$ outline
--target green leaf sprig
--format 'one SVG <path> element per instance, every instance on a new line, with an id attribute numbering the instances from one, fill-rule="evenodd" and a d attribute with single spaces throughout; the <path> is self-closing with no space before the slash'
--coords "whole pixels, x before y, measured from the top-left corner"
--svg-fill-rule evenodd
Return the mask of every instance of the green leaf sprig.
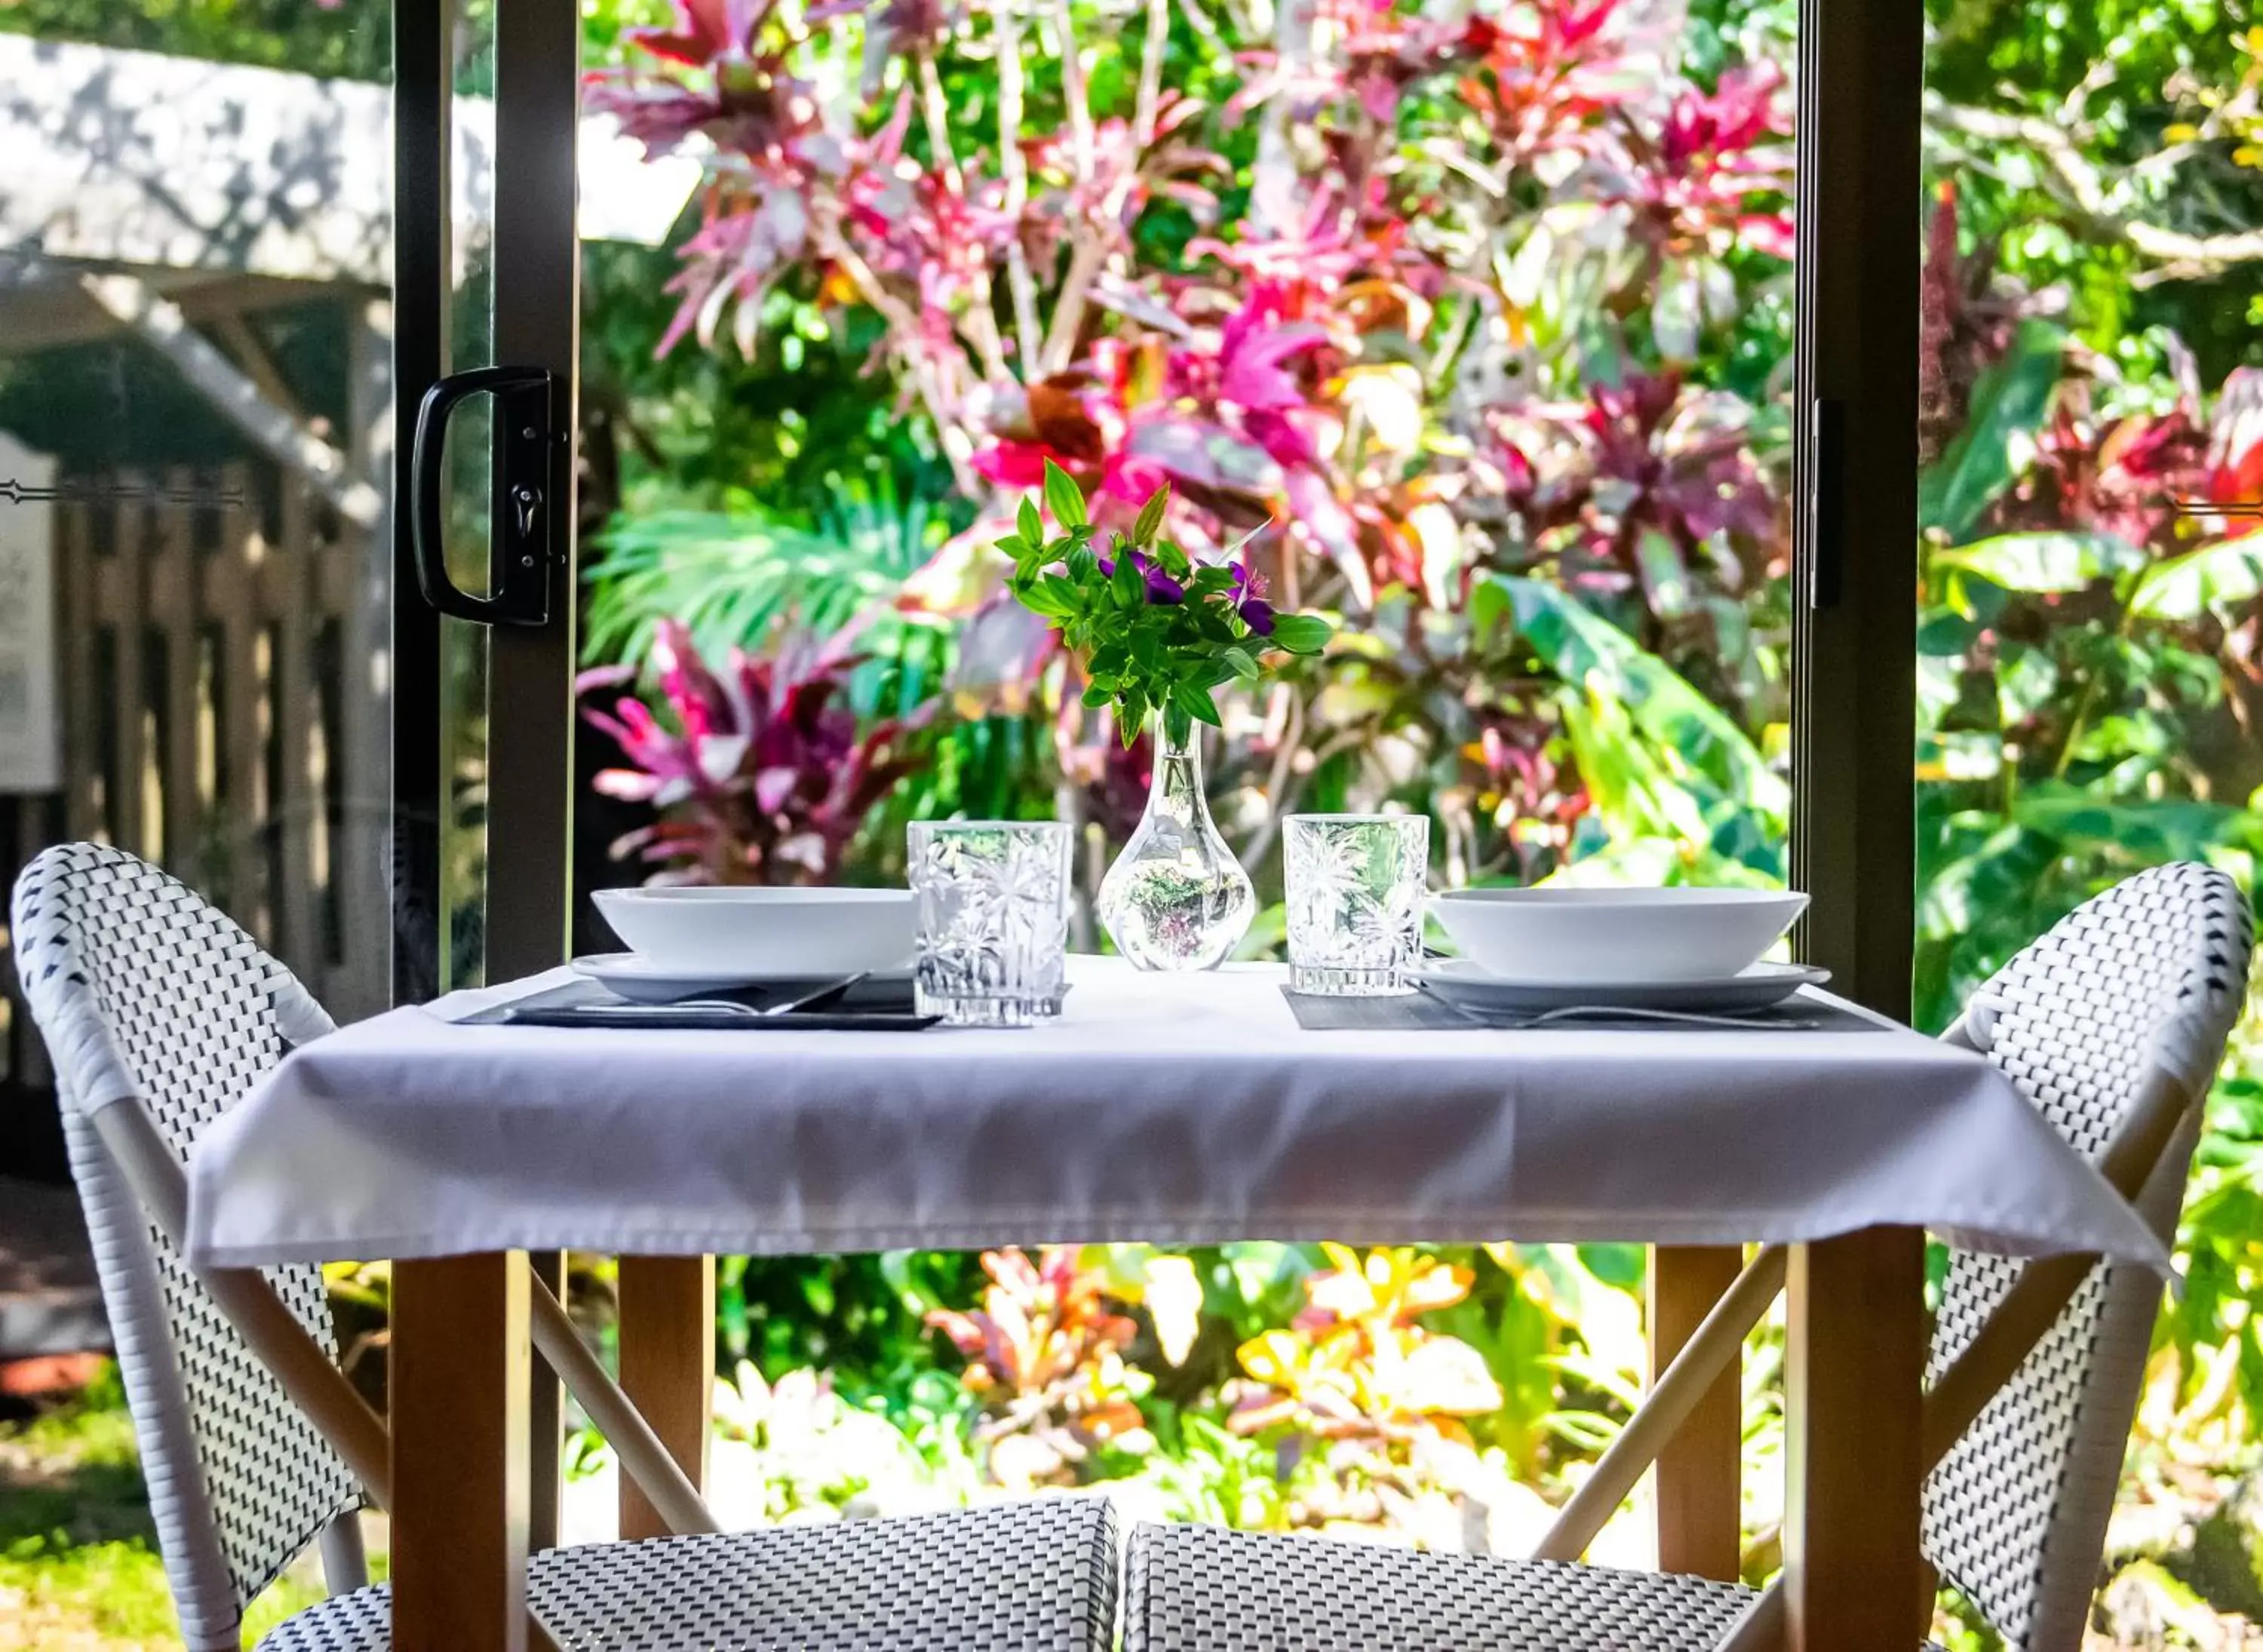
<path id="1" fill-rule="evenodd" d="M 1009 584 L 1020 603 L 1051 623 L 1085 666 L 1087 706 L 1114 706 L 1122 738 L 1129 746 L 1152 711 L 1162 712 L 1170 737 L 1185 740 L 1195 722 L 1220 725 L 1214 691 L 1235 678 L 1255 681 L 1263 675 L 1269 653 L 1312 656 L 1323 652 L 1334 631 L 1329 622 L 1310 614 L 1277 612 L 1264 598 L 1262 581 L 1240 563 L 1197 563 L 1178 545 L 1160 537 L 1170 496 L 1167 484 L 1146 499 L 1129 534 L 1116 533 L 1105 554 L 1096 547 L 1084 495 L 1074 479 L 1048 460 L 1043 498 L 1059 532 L 1048 538 L 1038 504 L 1026 496 L 1018 508 L 1016 533 L 997 544 L 1016 565 Z"/>

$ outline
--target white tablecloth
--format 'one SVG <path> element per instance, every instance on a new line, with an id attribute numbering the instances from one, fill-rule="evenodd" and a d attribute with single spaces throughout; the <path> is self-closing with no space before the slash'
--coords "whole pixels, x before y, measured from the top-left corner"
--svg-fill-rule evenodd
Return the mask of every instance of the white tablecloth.
<path id="1" fill-rule="evenodd" d="M 1113 1239 L 1182 1244 L 1242 1238 L 1334 1238 L 1356 1243 L 1539 1239 L 1697 1243 L 1816 1238 L 1883 1223 L 1922 1225 L 1971 1244 L 2021 1255 L 2087 1250 L 2158 1264 L 2160 1249 L 2134 1214 L 1982 1058 L 1905 1031 L 1303 1031 L 1268 966 L 1182 978 L 1139 975 L 1112 960 L 1075 960 L 1066 1016 L 1037 1030 L 891 1033 L 613 1031 L 452 1025 L 474 999 L 387 1012 L 297 1050 L 192 1153 L 191 1257 L 225 1265 L 570 1247 L 643 1254 L 783 1253 Z"/>

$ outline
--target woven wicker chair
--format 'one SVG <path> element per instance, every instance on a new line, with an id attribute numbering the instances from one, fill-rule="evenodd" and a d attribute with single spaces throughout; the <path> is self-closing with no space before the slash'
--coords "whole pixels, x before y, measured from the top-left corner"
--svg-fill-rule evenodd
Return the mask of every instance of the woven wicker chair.
<path id="1" fill-rule="evenodd" d="M 13 940 L 25 990 L 55 1064 L 69 1154 L 90 1229 L 165 1565 L 189 1652 L 236 1652 L 246 1605 L 319 1540 L 333 1598 L 295 1616 L 262 1643 L 276 1652 L 384 1652 L 391 1642 L 387 1591 L 365 1586 L 356 1514 L 386 1474 L 384 1437 L 335 1370 L 335 1340 L 317 1269 L 193 1274 L 176 1250 L 184 1199 L 181 1163 L 203 1131 L 293 1046 L 324 1034 L 333 1024 L 297 981 L 234 924 L 166 873 L 117 850 L 76 844 L 41 853 L 15 887 Z M 687 1652 L 787 1647 L 807 1652 L 1102 1652 L 1112 1640 L 1117 1575 L 1113 1517 L 1099 1499 L 1051 1499 L 958 1513 L 553 1550 L 531 1561 L 528 1594 L 537 1621 L 566 1652 Z M 703 1530 L 697 1498 L 679 1486 L 680 1525 Z M 577 1344 L 545 1349 L 553 1364 L 572 1367 Z M 641 1419 L 607 1412 L 631 1434 Z"/>
<path id="2" fill-rule="evenodd" d="M 1136 1527 L 1130 1540 L 1124 1652 L 1702 1652 L 1752 1633 L 1762 1598 L 1732 1583 L 1548 1561 L 1431 1554 L 1204 1527 Z M 2125 1182 L 2158 1233 L 2172 1235 L 2208 1089 L 2245 994 L 2252 923 L 2230 880 L 2199 865 L 2175 865 L 2141 873 L 2088 902 L 2021 954 L 1978 992 L 1949 1036 L 1984 1052 L 2079 1149 L 2118 1167 L 2143 1115 L 2151 1143 Z M 2161 1284 L 2144 1269 L 2076 1264 L 2035 1322 L 2040 1337 L 2021 1331 L 1974 1424 L 1956 1432 L 1926 1485 L 1922 1531 L 1927 1556 L 2021 1652 L 2073 1652 L 2079 1647 Z M 1945 1285 L 1930 1361 L 1931 1412 L 1947 1376 L 2006 1302 L 2021 1264 L 1957 1251 Z"/>

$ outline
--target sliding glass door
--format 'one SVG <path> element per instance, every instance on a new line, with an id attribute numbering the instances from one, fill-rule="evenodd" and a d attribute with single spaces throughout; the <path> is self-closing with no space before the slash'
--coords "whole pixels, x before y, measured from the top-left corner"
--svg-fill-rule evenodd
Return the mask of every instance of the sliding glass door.
<path id="1" fill-rule="evenodd" d="M 395 989 L 409 997 L 560 962 L 565 933 L 572 638 L 576 294 L 575 178 L 579 38 L 575 8 L 550 0 L 458 6 L 401 0 L 396 18 L 395 261 L 400 293 L 394 417 L 402 436 L 393 474 L 397 504 L 393 620 L 401 655 L 394 746 L 399 842 L 397 896 L 405 924 L 394 955 Z"/>
<path id="2" fill-rule="evenodd" d="M 393 609 L 397 693 L 393 725 L 395 841 L 394 989 L 406 1000 L 537 971 L 563 961 L 568 928 L 575 571 L 579 16 L 570 0 L 396 0 L 395 269 L 398 299 Z M 531 1528 L 538 1546 L 556 1540 L 560 1397 L 555 1379 L 538 1374 L 531 1395 Z M 563 1286 L 556 1256 L 535 1261 L 554 1289 Z M 395 1271 L 395 1302 L 416 1288 L 408 1270 Z"/>

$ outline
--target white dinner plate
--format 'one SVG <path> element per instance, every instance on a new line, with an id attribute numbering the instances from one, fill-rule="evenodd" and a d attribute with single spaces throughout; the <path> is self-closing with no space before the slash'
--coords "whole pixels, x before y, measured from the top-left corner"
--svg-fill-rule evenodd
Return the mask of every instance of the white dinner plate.
<path id="1" fill-rule="evenodd" d="M 835 977 L 811 975 L 806 969 L 785 975 L 773 972 L 689 973 L 680 967 L 666 966 L 632 952 L 579 956 L 571 961 L 574 970 L 597 982 L 621 997 L 633 1003 L 664 1004 L 722 992 L 759 987 L 789 996 L 795 989 L 812 990 Z M 878 982 L 901 982 L 910 978 L 908 967 L 875 972 L 870 979 Z"/>
<path id="2" fill-rule="evenodd" d="M 1509 978 L 1493 975 L 1469 959 L 1426 959 L 1413 973 L 1427 990 L 1442 1000 L 1478 1011 L 1523 1015 L 1586 1006 L 1739 1014 L 1768 1008 L 1786 999 L 1801 988 L 1827 982 L 1830 972 L 1814 966 L 1763 961 L 1730 976 L 1665 982 L 1575 982 Z"/>

